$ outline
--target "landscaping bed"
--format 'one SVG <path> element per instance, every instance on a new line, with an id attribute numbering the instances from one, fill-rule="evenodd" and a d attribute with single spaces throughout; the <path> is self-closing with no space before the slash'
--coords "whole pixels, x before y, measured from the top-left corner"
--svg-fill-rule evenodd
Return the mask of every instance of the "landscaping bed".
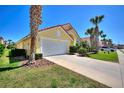
<path id="1" fill-rule="evenodd" d="M 25 60 L 27 61 L 22 61 L 22 65 L 24 65 L 24 67 L 40 67 L 53 65 L 54 63 L 49 61 L 45 59 L 39 59 L 34 62 L 36 63 L 28 64 L 26 63 L 29 61 Z"/>

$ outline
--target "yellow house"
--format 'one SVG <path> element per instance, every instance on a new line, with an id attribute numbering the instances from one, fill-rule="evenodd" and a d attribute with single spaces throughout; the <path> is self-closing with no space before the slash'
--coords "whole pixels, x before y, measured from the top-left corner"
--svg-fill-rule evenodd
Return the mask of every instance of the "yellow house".
<path id="1" fill-rule="evenodd" d="M 4 40 L 3 37 L 0 37 L 0 44 L 4 44 Z"/>
<path id="2" fill-rule="evenodd" d="M 40 30 L 39 31 L 37 35 L 36 42 L 36 46 L 35 50 L 36 48 L 35 52 L 37 53 L 41 53 L 44 55 L 42 56 L 47 56 L 60 54 L 64 54 L 69 52 L 69 46 L 74 45 L 78 42 L 80 42 L 80 38 L 76 31 L 75 30 L 70 23 L 66 23 L 68 24 L 54 26 L 52 27 L 47 28 Z M 31 54 L 30 53 L 30 39 L 31 41 L 30 35 L 27 35 L 27 36 L 23 38 L 16 43 L 16 48 L 22 49 L 26 49 L 27 51 L 27 55 Z"/>

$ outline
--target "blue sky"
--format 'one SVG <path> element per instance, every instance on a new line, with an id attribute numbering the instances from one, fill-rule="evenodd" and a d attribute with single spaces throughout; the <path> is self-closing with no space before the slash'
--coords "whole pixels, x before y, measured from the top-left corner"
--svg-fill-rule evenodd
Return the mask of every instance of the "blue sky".
<path id="1" fill-rule="evenodd" d="M 93 26 L 93 24 L 89 22 L 90 18 L 91 18 L 97 15 L 101 15 L 104 14 L 105 16 L 105 17 L 102 23 L 100 23 L 100 29 L 104 31 L 105 34 L 107 34 L 107 37 L 112 39 L 114 43 L 123 43 L 124 45 L 124 21 L 123 16 L 124 18 L 124 12 L 121 12 L 124 10 L 124 6 L 43 6 L 42 16 L 42 20 L 43 22 L 41 26 L 40 25 L 40 29 L 48 27 L 53 26 L 60 24 L 71 23 L 72 25 L 76 30 L 80 36 L 81 37 L 86 37 L 86 35 L 84 34 L 87 28 L 89 28 Z M 16 42 L 17 41 L 26 35 L 30 32 L 29 19 L 29 10 L 30 6 L 0 6 L 0 36 L 2 36 L 6 39 L 10 39 Z"/>

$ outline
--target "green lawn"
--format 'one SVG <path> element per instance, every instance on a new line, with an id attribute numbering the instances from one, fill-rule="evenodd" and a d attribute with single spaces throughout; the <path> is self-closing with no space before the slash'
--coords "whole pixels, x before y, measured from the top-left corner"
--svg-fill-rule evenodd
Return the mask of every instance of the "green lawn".
<path id="1" fill-rule="evenodd" d="M 84 76 L 78 74 L 70 70 L 64 68 L 55 64 L 47 66 L 39 67 L 19 67 L 20 63 L 21 62 L 9 63 L 9 58 L 7 57 L 9 50 L 6 50 L 4 54 L 0 59 L 0 87 L 5 88 L 5 87 L 9 88 L 13 87 L 22 88 L 29 88 L 27 87 L 33 88 L 38 87 L 36 88 L 41 88 L 62 87 L 95 87 L 101 88 L 104 87 L 109 87 L 97 82 L 92 80 Z"/>
<path id="2" fill-rule="evenodd" d="M 22 68 L 13 69 L 8 71 L 4 71 L 0 72 L 0 87 L 24 87 L 29 88 L 27 87 L 36 88 L 34 87 L 41 88 L 45 88 L 49 87 L 47 88 L 56 87 L 81 87 L 79 88 L 84 87 L 82 88 L 87 87 L 99 87 L 97 88 L 108 87 L 102 84 L 92 80 L 86 77 L 73 72 L 69 70 L 55 64 L 53 65 L 48 66 L 44 67 L 32 68 L 20 67 Z"/>
<path id="3" fill-rule="evenodd" d="M 89 57 L 92 58 L 102 60 L 107 61 L 116 62 L 114 63 L 118 62 L 118 57 L 117 52 L 110 52 L 109 55 L 106 51 L 105 53 L 102 51 L 100 51 L 96 54 L 90 54 Z"/>

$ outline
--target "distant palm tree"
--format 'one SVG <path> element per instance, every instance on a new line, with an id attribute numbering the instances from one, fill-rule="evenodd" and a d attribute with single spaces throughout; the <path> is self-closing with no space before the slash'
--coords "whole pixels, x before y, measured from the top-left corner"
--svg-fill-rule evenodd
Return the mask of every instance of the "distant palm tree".
<path id="1" fill-rule="evenodd" d="M 107 35 L 106 34 L 102 34 L 101 36 L 102 40 L 100 41 L 102 41 L 104 46 L 106 46 L 107 39 L 106 38 Z"/>
<path id="2" fill-rule="evenodd" d="M 104 39 L 102 40 L 105 40 L 107 35 L 105 34 L 104 34 L 100 36 Z"/>
<path id="3" fill-rule="evenodd" d="M 11 42 L 12 45 L 15 45 L 15 42 Z"/>
<path id="4" fill-rule="evenodd" d="M 99 36 L 102 36 L 103 34 L 103 30 L 99 31 Z"/>
<path id="5" fill-rule="evenodd" d="M 8 42 L 9 46 L 11 44 L 12 40 L 9 39 Z"/>
<path id="6" fill-rule="evenodd" d="M 35 41 L 36 43 L 36 38 L 38 30 L 39 25 L 42 23 L 41 20 L 41 12 L 42 8 L 41 5 L 32 5 L 30 9 L 30 22 L 31 36 L 31 41 L 30 52 L 29 63 L 31 63 L 35 62 L 35 46 L 36 48 L 35 43 L 36 45 Z"/>
<path id="7" fill-rule="evenodd" d="M 108 46 L 111 47 L 112 47 L 112 39 L 108 39 Z"/>
<path id="8" fill-rule="evenodd" d="M 96 46 L 95 42 L 96 43 L 95 35 L 96 37 L 95 29 L 93 28 L 89 28 L 91 29 L 86 29 L 88 30 L 84 33 L 87 35 L 90 35 L 90 38 L 91 46 L 95 46 L 96 48 L 95 44 Z M 103 31 L 101 31 L 103 30 L 99 31 L 98 35 L 99 33 L 99 36 L 101 36 L 103 35 Z"/>
<path id="9" fill-rule="evenodd" d="M 87 29 L 85 33 L 86 35 L 90 35 L 90 38 L 91 46 L 94 46 L 94 28 L 89 28 L 91 29 Z"/>
<path id="10" fill-rule="evenodd" d="M 96 38 L 95 42 L 95 46 L 97 47 L 98 50 L 99 44 L 99 34 L 100 36 L 99 31 L 99 25 L 102 21 L 104 17 L 104 15 L 100 15 L 102 16 L 96 16 L 95 18 L 91 18 L 90 21 L 92 23 L 95 25 L 95 33 L 94 31 L 95 35 L 95 40 Z"/>

